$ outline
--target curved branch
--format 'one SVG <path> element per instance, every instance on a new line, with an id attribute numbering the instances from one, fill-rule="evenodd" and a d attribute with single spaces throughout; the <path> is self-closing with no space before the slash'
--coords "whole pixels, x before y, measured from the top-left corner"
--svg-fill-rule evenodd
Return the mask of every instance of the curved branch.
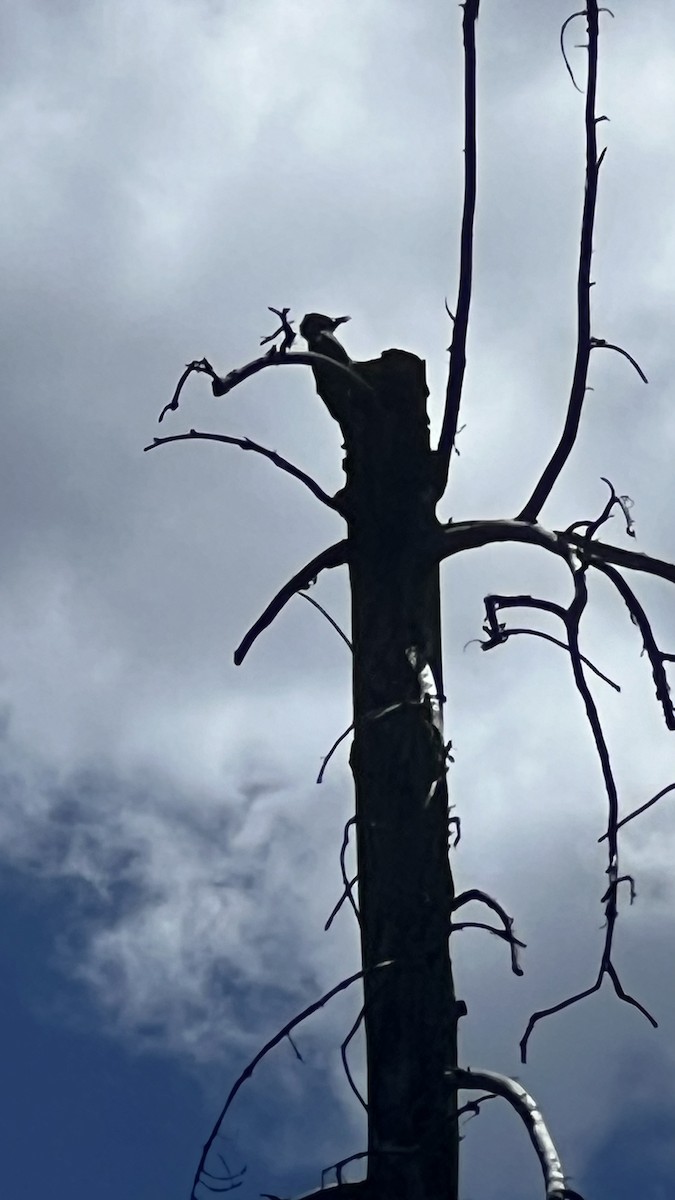
<path id="1" fill-rule="evenodd" d="M 371 393 L 373 389 L 354 369 L 347 364 L 314 351 L 284 352 L 272 348 L 265 355 L 229 372 L 226 376 L 220 377 L 214 373 L 212 377 L 212 389 L 214 397 L 220 397 L 228 393 L 241 383 L 267 367 L 282 365 L 303 365 L 313 367 L 322 367 L 329 366 L 354 383 L 363 391 Z"/>
<path id="2" fill-rule="evenodd" d="M 209 440 L 237 446 L 245 451 L 252 451 L 269 459 L 275 466 L 299 480 L 325 505 L 335 511 L 340 511 L 339 506 L 334 499 L 327 494 L 313 478 L 277 453 L 259 444 L 247 437 L 242 438 L 190 429 L 187 433 L 158 438 L 154 438 L 152 443 L 144 447 L 144 453 L 162 445 L 183 440 Z"/>
<path id="3" fill-rule="evenodd" d="M 339 625 L 323 606 L 304 591 L 297 592 L 299 597 L 307 601 L 321 613 L 336 631 L 346 644 L 350 650 L 353 651 L 353 647 L 350 640 Z"/>
<path id="4" fill-rule="evenodd" d="M 598 163 L 595 106 L 597 81 L 598 29 L 598 0 L 589 0 L 585 13 L 588 27 L 588 52 L 589 56 L 585 111 L 586 149 L 586 174 L 577 283 L 577 344 L 574 370 L 567 412 L 560 440 L 532 493 L 519 516 L 521 520 L 535 521 L 552 490 L 572 451 L 577 437 L 586 389 L 591 348 L 591 321 L 590 298 L 592 247 L 598 184 Z"/>
<path id="5" fill-rule="evenodd" d="M 525 628 L 509 628 L 501 630 L 499 641 L 504 643 L 513 636 L 526 634 L 549 642 L 569 653 L 569 647 L 566 643 L 552 635 L 540 630 Z M 585 656 L 581 654 L 581 660 L 593 673 L 617 692 L 621 692 L 621 687 L 601 671 Z M 489 650 L 495 645 L 495 641 L 483 642 L 478 639 L 472 639 L 480 644 L 482 650 Z"/>
<path id="6" fill-rule="evenodd" d="M 321 767 L 316 780 L 317 785 L 322 783 L 324 774 L 328 764 L 335 752 L 343 741 L 345 740 L 354 729 L 354 723 L 351 723 L 338 737 L 334 742 L 327 754 L 324 756 Z"/>
<path id="7" fill-rule="evenodd" d="M 439 528 L 434 538 L 431 550 L 438 562 L 464 551 L 502 542 L 513 542 L 538 546 L 561 557 L 569 564 L 570 553 L 581 553 L 588 564 L 594 566 L 604 563 L 649 574 L 675 584 L 675 565 L 647 554 L 587 538 L 574 530 L 550 531 L 540 524 L 518 519 L 489 519 L 450 523 Z"/>
<path id="8" fill-rule="evenodd" d="M 231 1105 L 244 1082 L 251 1077 L 258 1064 L 270 1051 L 286 1038 L 294 1028 L 321 1008 L 336 995 L 345 990 L 358 980 L 363 978 L 366 972 L 361 970 L 346 978 L 304 1009 L 285 1025 L 263 1046 L 237 1078 L 204 1146 L 194 1178 L 191 1193 L 191 1200 L 197 1200 L 196 1189 L 200 1182 L 209 1153 L 218 1134 L 224 1119 Z M 371 971 L 376 971 L 393 964 L 391 959 L 372 966 Z"/>
<path id="9" fill-rule="evenodd" d="M 511 951 L 512 970 L 515 975 L 522 976 L 523 971 L 518 962 L 517 946 L 525 948 L 525 944 L 517 940 L 512 932 L 513 918 L 509 917 L 504 908 L 493 897 L 479 889 L 473 888 L 465 891 L 454 898 L 450 910 L 452 914 L 466 904 L 472 902 L 478 902 L 483 904 L 496 914 L 502 922 L 504 927 L 503 934 L 489 926 L 481 926 L 500 936 L 504 936 L 509 943 Z"/>
<path id="10" fill-rule="evenodd" d="M 189 375 L 194 372 L 208 374 L 212 381 L 212 392 L 215 397 L 220 397 L 228 393 L 241 383 L 267 367 L 282 365 L 330 366 L 348 378 L 362 390 L 371 393 L 373 389 L 354 369 L 347 364 L 313 351 L 289 352 L 282 348 L 273 346 L 265 355 L 251 361 L 240 368 L 235 368 L 223 377 L 219 376 L 206 358 L 195 360 L 187 365 L 178 383 L 171 400 L 161 411 L 158 421 L 162 421 L 167 412 L 178 410 L 180 393 Z"/>
<path id="11" fill-rule="evenodd" d="M 667 728 L 671 731 L 675 730 L 675 712 L 664 665 L 664 658 L 656 643 L 647 614 L 630 587 L 616 569 L 605 563 L 597 563 L 597 568 L 612 582 L 624 601 L 634 624 L 638 627 L 642 636 L 644 650 L 650 660 L 657 697 L 662 707 Z"/>
<path id="12" fill-rule="evenodd" d="M 583 94 L 582 90 L 577 84 L 565 50 L 564 39 L 565 32 L 569 24 L 575 19 L 585 15 L 585 10 L 580 10 L 570 15 L 564 22 L 561 28 L 560 35 L 560 47 L 564 62 L 569 75 L 575 88 L 579 93 Z"/>
<path id="13" fill-rule="evenodd" d="M 466 347 L 472 284 L 473 258 L 473 232 L 476 202 L 476 58 L 475 29 L 479 8 L 479 0 L 465 0 L 463 19 L 464 65 L 465 90 L 464 197 L 460 244 L 460 269 L 456 310 L 454 318 L 450 313 L 453 327 L 444 417 L 437 451 L 442 489 L 447 478 L 453 445 L 456 437 L 462 389 L 466 365 Z"/>
<path id="14" fill-rule="evenodd" d="M 344 539 L 324 550 L 307 564 L 283 586 L 245 636 L 236 650 L 234 656 L 235 665 L 240 665 L 254 642 L 263 630 L 268 627 L 292 596 L 308 587 L 321 570 L 345 564 L 348 560 L 348 541 Z"/>
<path id="15" fill-rule="evenodd" d="M 508 1077 L 494 1071 L 454 1068 L 447 1073 L 453 1085 L 460 1090 L 486 1090 L 505 1099 L 514 1109 L 524 1123 L 540 1164 L 544 1178 L 546 1191 L 546 1200 L 581 1200 L 578 1194 L 567 1187 L 561 1161 L 542 1115 L 533 1098 L 520 1084 Z"/>
<path id="16" fill-rule="evenodd" d="M 637 373 L 645 384 L 648 384 L 648 379 L 633 356 L 620 346 L 610 343 L 603 339 L 591 337 L 591 348 L 606 348 L 614 351 L 626 358 L 634 368 Z M 604 150 L 597 165 L 599 165 L 605 152 Z"/>

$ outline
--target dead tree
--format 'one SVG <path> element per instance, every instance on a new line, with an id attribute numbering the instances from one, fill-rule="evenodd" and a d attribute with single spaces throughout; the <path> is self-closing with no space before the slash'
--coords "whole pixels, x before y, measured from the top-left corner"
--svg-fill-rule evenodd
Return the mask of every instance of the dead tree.
<path id="1" fill-rule="evenodd" d="M 499 542 L 526 542 L 560 558 L 570 572 L 571 600 L 567 607 L 530 595 L 488 595 L 485 601 L 484 650 L 503 644 L 516 630 L 502 619 L 509 609 L 543 610 L 560 620 L 560 639 L 529 629 L 564 646 L 597 750 L 607 797 L 607 887 L 603 897 L 606 937 L 596 977 L 586 989 L 532 1015 L 520 1045 L 523 1062 L 535 1024 L 598 990 L 607 979 L 619 997 L 657 1024 L 640 1002 L 624 990 L 612 957 L 620 884 L 634 885 L 619 866 L 619 829 L 660 797 L 621 818 L 610 756 L 586 673 L 596 670 L 579 649 L 589 574 L 600 573 L 614 585 L 639 630 L 668 730 L 675 728 L 665 666 L 675 658 L 657 645 L 647 616 L 628 577 L 644 572 L 675 584 L 675 566 L 597 537 L 615 509 L 623 515 L 627 534 L 633 534 L 628 502 L 607 480 L 609 495 L 601 515 L 558 531 L 540 524 L 540 515 L 572 451 L 580 425 L 592 352 L 602 347 L 617 352 L 646 380 L 635 359 L 624 349 L 592 333 L 590 298 L 592 245 L 598 178 L 604 152 L 597 147 L 596 82 L 599 14 L 605 12 L 594 0 L 562 26 L 561 46 L 572 81 L 578 87 L 565 53 L 565 28 L 574 19 L 586 19 L 588 67 L 585 89 L 586 174 L 578 269 L 576 355 L 563 433 L 517 517 L 440 524 L 435 509 L 447 486 L 458 427 L 471 296 L 473 224 L 476 193 L 475 34 L 480 0 L 467 0 L 462 9 L 465 65 L 465 183 L 458 295 L 454 313 L 445 412 L 438 447 L 430 446 L 424 361 L 402 349 L 390 349 L 368 362 L 352 362 L 335 332 L 349 318 L 307 313 L 298 327 L 308 350 L 293 351 L 296 335 L 287 309 L 272 309 L 281 323 L 275 333 L 261 340 L 271 348 L 244 366 L 221 377 L 206 358 L 189 363 L 161 417 L 178 408 L 181 389 L 192 372 L 208 374 L 215 397 L 222 397 L 256 373 L 273 367 L 310 366 L 319 396 L 340 427 L 344 441 L 345 487 L 330 497 L 309 474 L 254 441 L 198 431 L 155 439 L 152 447 L 182 439 L 214 439 L 267 457 L 345 519 L 347 536 L 308 563 L 283 586 L 234 652 L 238 664 L 291 597 L 304 590 L 325 569 L 347 566 L 352 588 L 353 711 L 351 765 L 355 783 L 355 813 L 346 826 L 341 858 L 345 901 L 351 904 L 361 929 L 362 968 L 298 1014 L 268 1042 L 236 1081 L 201 1155 L 191 1194 L 194 1199 L 240 1185 L 213 1146 L 233 1099 L 262 1057 L 335 994 L 354 983 L 363 986 L 363 1007 L 342 1048 L 348 1080 L 367 1111 L 368 1146 L 335 1167 L 334 1195 L 375 1200 L 458 1200 L 458 1116 L 493 1096 L 505 1098 L 523 1118 L 542 1167 L 547 1200 L 573 1198 L 549 1133 L 533 1099 L 515 1082 L 487 1070 L 463 1070 L 457 1060 L 457 1026 L 467 1007 L 456 997 L 449 949 L 451 934 L 470 925 L 490 931 L 509 945 L 512 971 L 522 975 L 512 921 L 496 899 L 477 889 L 455 894 L 447 845 L 460 837 L 456 818 L 450 818 L 446 778 L 450 747 L 444 740 L 439 563 L 473 548 Z M 346 1048 L 361 1022 L 366 1033 L 367 1097 L 361 1097 L 347 1067 Z M 471 901 L 480 901 L 497 923 L 461 921 L 461 909 Z M 346 877 L 345 852 L 352 827 L 357 847 L 358 881 Z M 342 1170 L 352 1160 L 364 1160 L 367 1177 L 358 1183 L 344 1181 Z M 484 1094 L 460 1107 L 457 1093 L 475 1090 Z"/>

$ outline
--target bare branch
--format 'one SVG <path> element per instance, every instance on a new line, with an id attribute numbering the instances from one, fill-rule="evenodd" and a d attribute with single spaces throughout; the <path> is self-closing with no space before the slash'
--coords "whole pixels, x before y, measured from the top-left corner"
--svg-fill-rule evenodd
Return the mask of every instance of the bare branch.
<path id="1" fill-rule="evenodd" d="M 447 1072 L 451 1083 L 460 1090 L 486 1090 L 503 1098 L 512 1106 L 524 1123 L 540 1164 L 544 1178 L 547 1200 L 581 1200 L 578 1194 L 567 1188 L 561 1161 L 547 1127 L 533 1097 L 516 1080 L 492 1071 L 455 1068 Z"/>
<path id="2" fill-rule="evenodd" d="M 569 75 L 576 90 L 582 94 L 582 90 L 577 84 L 569 61 L 565 49 L 564 38 L 565 32 L 569 24 L 575 19 L 585 15 L 585 9 L 572 14 L 564 21 L 560 31 L 560 46 L 565 65 Z"/>
<path id="3" fill-rule="evenodd" d="M 333 755 L 339 746 L 348 736 L 354 729 L 354 723 L 351 723 L 347 729 L 343 731 L 335 741 L 328 752 L 324 757 L 321 767 L 316 780 L 316 784 L 321 784 L 327 766 Z"/>
<path id="4" fill-rule="evenodd" d="M 509 627 L 502 630 L 499 639 L 499 643 L 505 643 L 509 638 L 519 635 L 527 635 L 547 641 L 559 647 L 569 654 L 569 647 L 566 643 L 552 635 L 539 630 L 527 628 L 515 628 Z M 581 660 L 593 673 L 617 692 L 621 693 L 621 687 L 601 671 L 585 656 L 581 654 Z M 479 639 L 471 639 L 478 642 L 483 651 L 491 649 L 497 644 L 494 639 L 484 643 Z"/>
<path id="5" fill-rule="evenodd" d="M 621 828 L 657 803 L 662 797 L 675 789 L 675 783 L 671 783 L 665 787 L 649 800 L 622 819 L 617 822 L 617 830 Z M 608 838 L 608 836 L 607 832 L 597 839 L 599 843 Z"/>
<path id="6" fill-rule="evenodd" d="M 352 879 L 348 881 L 345 889 L 336 903 L 327 920 L 324 926 L 324 931 L 327 932 L 332 924 L 333 921 L 339 912 L 345 902 L 352 894 L 352 890 L 358 879 L 358 875 L 355 875 Z"/>
<path id="7" fill-rule="evenodd" d="M 356 1034 L 363 1021 L 365 1010 L 365 1004 L 361 1009 L 356 1019 L 341 1045 L 340 1051 L 344 1070 L 350 1088 L 367 1114 L 368 1111 L 368 1105 L 357 1086 L 354 1080 L 348 1063 L 347 1054 L 347 1049 L 351 1041 Z"/>
<path id="8" fill-rule="evenodd" d="M 657 697 L 662 707 L 667 728 L 671 731 L 675 730 L 675 712 L 670 694 L 670 689 L 664 665 L 665 656 L 658 648 L 646 613 L 631 588 L 616 569 L 605 563 L 596 563 L 596 567 L 612 582 L 624 601 L 634 624 L 638 627 L 642 636 L 644 650 L 647 654 L 651 664 Z"/>
<path id="9" fill-rule="evenodd" d="M 458 291 L 455 317 L 451 316 L 453 327 L 444 416 L 437 452 L 443 486 L 447 476 L 457 428 L 466 363 L 466 348 L 472 284 L 473 260 L 473 233 L 476 199 L 476 59 L 475 28 L 479 10 L 479 0 L 464 0 L 463 24 L 465 96 L 464 100 L 465 120 L 464 143 L 464 197 L 460 244 L 460 265 Z"/>
<path id="10" fill-rule="evenodd" d="M 480 926 L 506 938 L 511 950 L 511 963 L 513 973 L 519 976 L 523 976 L 523 971 L 519 964 L 517 950 L 519 946 L 525 948 L 525 944 L 515 938 L 512 931 L 513 923 L 513 918 L 509 917 L 504 908 L 493 897 L 479 889 L 473 888 L 465 891 L 454 898 L 450 910 L 452 914 L 469 902 L 480 902 L 490 909 L 499 917 L 503 924 L 504 929 L 502 936 L 499 930 L 494 930 L 489 926 Z"/>
<path id="11" fill-rule="evenodd" d="M 615 351 L 624 357 L 629 361 L 645 384 L 649 384 L 646 376 L 635 359 L 624 349 L 615 344 L 610 343 L 603 339 L 591 337 L 591 348 L 605 348 Z M 606 152 L 604 149 L 598 161 L 598 168 Z"/>
<path id="12" fill-rule="evenodd" d="M 256 1067 L 267 1054 L 289 1035 L 295 1027 L 328 1003 L 334 996 L 345 990 L 365 975 L 366 971 L 359 971 L 342 980 L 317 1000 L 305 1008 L 291 1020 L 268 1041 L 240 1074 L 231 1089 L 224 1105 L 204 1146 L 194 1178 L 191 1193 L 191 1200 L 197 1200 L 196 1189 L 201 1180 L 209 1153 L 220 1130 L 223 1121 L 231 1105 L 244 1082 L 251 1077 Z M 389 960 L 375 965 L 371 970 L 376 971 L 391 965 L 393 961 Z"/>
<path id="13" fill-rule="evenodd" d="M 281 345 L 277 348 L 277 352 L 284 353 L 288 351 L 291 347 L 296 338 L 296 334 L 292 327 L 292 323 L 288 319 L 290 308 L 277 309 L 268 305 L 268 310 L 276 315 L 280 320 L 280 326 L 275 332 L 260 339 L 260 346 L 271 343 L 278 337 L 282 335 L 283 339 Z"/>
<path id="14" fill-rule="evenodd" d="M 655 576 L 675 584 L 675 564 L 654 557 L 640 552 L 589 539 L 584 535 L 571 531 L 550 531 L 541 525 L 521 520 L 492 519 L 449 523 L 438 531 L 432 550 L 438 562 L 469 549 L 474 549 L 497 543 L 514 542 L 539 546 L 559 556 L 569 565 L 570 552 L 583 554 L 584 561 L 593 566 L 605 563 Z"/>
<path id="15" fill-rule="evenodd" d="M 348 541 L 344 539 L 324 550 L 307 564 L 283 586 L 245 636 L 235 652 L 234 657 L 235 665 L 240 665 L 254 642 L 263 630 L 268 627 L 293 595 L 308 588 L 321 570 L 345 564 L 348 560 Z"/>
<path id="16" fill-rule="evenodd" d="M 252 451 L 269 459 L 275 466 L 299 480 L 325 505 L 335 511 L 341 511 L 338 503 L 324 491 L 314 479 L 274 451 L 263 446 L 250 439 L 206 432 L 191 429 L 188 433 L 179 434 L 160 438 L 154 438 L 152 443 L 144 447 L 144 453 L 162 445 L 185 440 L 209 440 L 237 446 L 245 451 Z"/>
<path id="17" fill-rule="evenodd" d="M 338 624 L 321 604 L 312 597 L 308 595 L 306 591 L 301 591 L 297 593 L 299 597 L 307 601 L 321 613 L 336 631 L 346 644 L 351 651 L 353 651 L 353 647 L 350 640 Z"/>
<path id="18" fill-rule="evenodd" d="M 520 1043 L 521 1059 L 526 1062 L 529 1038 L 535 1025 L 542 1019 L 569 1007 L 599 990 L 605 975 L 611 979 L 618 998 L 635 1007 L 656 1027 L 657 1022 L 644 1006 L 624 990 L 612 961 L 613 935 L 618 914 L 617 903 L 617 890 L 620 879 L 618 845 L 618 796 L 607 745 L 596 705 L 585 678 L 579 650 L 579 622 L 587 603 L 586 567 L 574 571 L 574 597 L 565 616 L 572 665 L 577 689 L 582 698 L 600 762 L 608 803 L 608 821 L 607 828 L 609 885 L 604 896 L 606 924 L 604 945 L 597 977 L 591 986 L 546 1009 L 532 1014 Z"/>
<path id="19" fill-rule="evenodd" d="M 313 367 L 331 367 L 353 383 L 362 391 L 372 393 L 372 387 L 349 365 L 314 351 L 304 351 L 287 353 L 272 347 L 265 355 L 229 372 L 226 376 L 220 377 L 214 373 L 212 377 L 212 389 L 214 397 L 220 397 L 228 393 L 242 382 L 268 367 L 282 365 L 303 365 Z"/>
<path id="20" fill-rule="evenodd" d="M 585 13 L 588 27 L 588 69 L 585 112 L 586 148 L 586 175 L 577 284 L 577 343 L 575 364 L 567 412 L 561 437 L 530 498 L 519 515 L 519 520 L 536 521 L 541 510 L 573 449 L 578 433 L 584 397 L 586 392 L 591 345 L 591 323 L 590 300 L 592 245 L 597 195 L 598 171 L 595 104 L 596 100 L 598 37 L 598 11 L 597 0 L 589 0 Z"/>
<path id="21" fill-rule="evenodd" d="M 208 373 L 213 380 L 217 377 L 211 365 L 205 357 L 200 360 L 195 360 L 187 364 L 185 369 L 179 380 L 171 400 L 162 410 L 158 418 L 158 423 L 162 422 L 164 417 L 168 411 L 174 411 L 178 409 L 179 405 L 179 399 L 182 389 L 190 374 L 195 373 Z"/>

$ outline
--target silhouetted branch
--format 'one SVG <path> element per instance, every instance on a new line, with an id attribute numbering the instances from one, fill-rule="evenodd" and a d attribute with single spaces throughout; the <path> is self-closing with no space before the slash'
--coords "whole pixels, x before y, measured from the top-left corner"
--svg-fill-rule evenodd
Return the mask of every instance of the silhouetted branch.
<path id="1" fill-rule="evenodd" d="M 244 1082 L 251 1077 L 258 1064 L 268 1053 L 289 1035 L 294 1028 L 325 1005 L 335 996 L 349 987 L 355 982 L 363 978 L 366 973 L 363 969 L 344 979 L 288 1022 L 263 1047 L 240 1074 L 231 1089 L 224 1105 L 204 1146 L 194 1178 L 191 1193 L 191 1200 L 198 1200 L 195 1189 L 200 1184 L 208 1156 L 215 1140 L 218 1135 L 223 1121 L 231 1105 Z M 391 965 L 391 960 L 375 964 L 370 970 L 375 971 Z"/>
<path id="2" fill-rule="evenodd" d="M 605 975 L 609 977 L 619 998 L 638 1009 L 656 1028 L 657 1022 L 644 1006 L 624 990 L 612 961 L 613 936 L 617 917 L 617 889 L 620 878 L 618 868 L 618 796 L 609 753 L 596 704 L 585 678 L 579 650 L 579 624 L 588 599 L 585 575 L 586 567 L 574 570 L 574 597 L 565 615 L 571 660 L 576 686 L 582 698 L 600 762 L 608 804 L 607 838 L 608 842 L 608 872 L 609 884 L 604 896 L 606 924 L 605 939 L 597 978 L 591 986 L 546 1009 L 532 1014 L 520 1043 L 521 1059 L 526 1062 L 528 1041 L 534 1027 L 538 1021 L 576 1003 L 599 990 Z"/>
<path id="3" fill-rule="evenodd" d="M 578 1194 L 567 1187 L 561 1161 L 547 1127 L 533 1097 L 516 1081 L 497 1072 L 482 1070 L 468 1070 L 456 1068 L 447 1073 L 451 1083 L 460 1090 L 477 1090 L 484 1089 L 505 1099 L 514 1109 L 524 1123 L 540 1164 L 544 1178 L 546 1191 L 546 1200 L 582 1200 Z"/>
<path id="4" fill-rule="evenodd" d="M 615 344 L 610 343 L 603 339 L 591 337 L 591 348 L 605 348 L 615 351 L 624 357 L 629 361 L 645 384 L 649 384 L 646 376 L 635 359 L 624 349 Z M 598 161 L 598 168 L 602 160 L 605 152 L 604 150 Z"/>
<path id="5" fill-rule="evenodd" d="M 561 557 L 569 566 L 570 553 L 582 553 L 586 564 L 596 566 L 602 562 L 652 575 L 675 584 L 675 564 L 632 550 L 588 538 L 573 531 L 550 531 L 541 525 L 518 519 L 490 519 L 450 523 L 437 530 L 430 548 L 436 559 L 441 561 L 463 551 L 503 542 L 513 542 L 538 546 Z"/>
<path id="6" fill-rule="evenodd" d="M 526 635 L 548 641 L 569 653 L 569 648 L 566 643 L 552 635 L 539 630 L 527 628 L 513 628 L 509 627 L 501 630 L 498 640 L 499 644 L 504 643 L 512 637 L 519 635 Z M 620 686 L 596 667 L 586 656 L 582 655 L 582 661 L 593 673 L 616 691 L 621 692 Z M 493 639 L 485 643 L 479 639 L 471 639 L 466 645 L 476 642 L 480 645 L 482 650 L 486 651 L 494 647 L 498 643 Z"/>
<path id="7" fill-rule="evenodd" d="M 313 351 L 291 352 L 272 346 L 266 354 L 249 362 L 240 368 L 235 368 L 223 377 L 219 376 L 206 357 L 188 364 L 177 386 L 171 401 L 163 408 L 158 419 L 160 423 L 168 411 L 176 411 L 179 406 L 179 396 L 186 380 L 192 372 L 205 373 L 211 377 L 213 397 L 223 397 L 244 381 L 268 367 L 282 365 L 303 365 L 313 367 L 330 367 L 355 384 L 363 392 L 372 393 L 372 388 L 352 367 L 327 356 Z"/>
<path id="8" fill-rule="evenodd" d="M 299 597 L 305 600 L 315 607 L 326 619 L 336 631 L 346 644 L 352 652 L 353 648 L 351 641 L 343 631 L 339 625 L 332 617 L 323 606 L 310 596 L 304 590 L 297 593 Z"/>
<path id="9" fill-rule="evenodd" d="M 598 181 L 598 163 L 595 106 L 597 81 L 598 13 L 597 0 L 589 0 L 585 11 L 588 29 L 588 69 L 585 112 L 586 148 L 586 175 L 577 284 L 577 344 L 574 371 L 566 417 L 560 440 L 532 494 L 519 516 L 519 520 L 536 521 L 572 450 L 577 437 L 587 382 L 591 345 L 591 323 L 590 300 L 592 247 Z"/>
<path id="10" fill-rule="evenodd" d="M 675 783 L 671 783 L 665 787 L 649 800 L 616 823 L 617 830 L 621 828 L 647 810 L 655 804 L 665 795 L 675 789 Z M 608 835 L 606 831 L 598 840 L 599 843 L 607 839 Z"/>
<path id="11" fill-rule="evenodd" d="M 352 1091 L 362 1106 L 366 1113 L 368 1112 L 368 1105 L 357 1086 L 353 1078 L 347 1057 L 347 1049 L 352 1039 L 356 1034 L 363 1021 L 365 1010 L 365 1004 L 361 1009 L 356 1019 L 341 1045 L 340 1052 L 344 1070 L 349 1085 Z"/>
<path id="12" fill-rule="evenodd" d="M 260 339 L 260 345 L 266 345 L 273 341 L 282 334 L 283 338 L 281 345 L 276 348 L 278 353 L 286 353 L 291 347 L 296 338 L 296 333 L 292 328 L 292 324 L 288 319 L 290 308 L 277 309 L 268 305 L 268 310 L 276 315 L 280 320 L 280 326 L 275 332 Z"/>
<path id="13" fill-rule="evenodd" d="M 618 495 L 611 481 L 605 477 L 601 477 L 602 481 L 609 487 L 610 495 L 599 517 L 592 521 L 586 521 L 576 522 L 568 528 L 567 533 L 573 533 L 579 528 L 584 528 L 586 539 L 593 539 L 599 528 L 609 520 L 613 513 L 614 508 L 619 507 L 625 520 L 625 529 L 628 536 L 635 538 L 634 521 L 630 513 L 633 503 L 630 497 L 626 495 Z"/>
<path id="14" fill-rule="evenodd" d="M 575 19 L 585 15 L 585 9 L 572 14 L 564 21 L 560 31 L 560 46 L 565 65 L 569 75 L 576 90 L 582 94 L 582 90 L 577 84 L 569 61 L 565 49 L 564 38 L 565 32 L 569 24 Z"/>
<path id="15" fill-rule="evenodd" d="M 516 939 L 512 932 L 513 920 L 495 899 L 480 889 L 473 888 L 465 891 L 455 897 L 450 909 L 451 914 L 455 912 L 466 904 L 472 902 L 482 903 L 497 915 L 503 923 L 503 933 L 487 925 L 478 926 L 503 937 L 509 944 L 511 952 L 511 964 L 513 973 L 519 976 L 523 976 L 523 971 L 518 962 L 518 947 L 526 948 L 524 943 Z M 469 923 L 464 923 L 467 928 Z M 461 925 L 455 927 L 461 929 Z"/>
<path id="16" fill-rule="evenodd" d="M 597 563 L 597 568 L 612 582 L 624 601 L 634 624 L 639 628 L 643 642 L 643 647 L 650 660 L 657 697 L 662 707 L 666 725 L 669 730 L 675 730 L 675 714 L 664 664 L 670 657 L 662 653 L 657 646 L 648 617 L 633 591 L 616 569 L 605 563 Z"/>
<path id="17" fill-rule="evenodd" d="M 152 443 L 144 447 L 144 453 L 167 443 L 188 440 L 209 440 L 237 446 L 245 451 L 252 451 L 269 459 L 275 466 L 299 480 L 325 505 L 335 511 L 340 511 L 339 506 L 334 499 L 327 494 L 313 478 L 277 453 L 259 444 L 247 437 L 243 438 L 206 432 L 191 429 L 188 433 L 179 434 L 160 438 L 154 438 Z"/>
<path id="18" fill-rule="evenodd" d="M 360 916 L 358 907 L 354 899 L 353 888 L 358 879 L 358 873 L 350 880 L 347 875 L 346 862 L 346 854 L 349 842 L 349 832 L 351 827 L 356 825 L 357 817 L 352 815 L 347 821 L 344 826 L 342 843 L 340 853 L 340 868 L 343 885 L 343 892 L 331 913 L 323 929 L 327 932 L 345 900 L 349 900 L 356 918 L 360 924 Z"/>
<path id="19" fill-rule="evenodd" d="M 348 541 L 344 539 L 324 550 L 307 564 L 283 586 L 245 636 L 235 652 L 234 657 L 235 665 L 240 665 L 254 642 L 263 630 L 268 627 L 293 595 L 306 589 L 323 569 L 330 568 L 345 564 L 348 560 Z"/>
<path id="20" fill-rule="evenodd" d="M 327 766 L 333 755 L 339 746 L 348 736 L 354 729 L 354 723 L 351 723 L 347 729 L 343 731 L 335 741 L 328 752 L 324 757 L 321 767 L 316 780 L 316 784 L 321 784 Z"/>
<path id="21" fill-rule="evenodd" d="M 473 258 L 473 231 L 476 201 L 476 61 L 475 28 L 479 10 L 479 0 L 465 0 L 463 8 L 464 76 L 465 95 L 464 100 L 465 129 L 464 134 L 464 195 L 460 245 L 460 263 L 457 301 L 455 315 L 450 314 L 453 326 L 444 416 L 437 452 L 443 486 L 447 477 L 453 445 L 456 435 L 466 363 L 466 348 L 472 284 Z"/>

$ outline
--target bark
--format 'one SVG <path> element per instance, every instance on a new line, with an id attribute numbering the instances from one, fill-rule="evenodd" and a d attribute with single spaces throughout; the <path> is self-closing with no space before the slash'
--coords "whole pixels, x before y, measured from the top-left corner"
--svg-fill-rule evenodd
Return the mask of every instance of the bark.
<path id="1" fill-rule="evenodd" d="M 434 546 L 439 532 L 435 509 L 438 493 L 436 459 L 430 448 L 424 363 L 413 354 L 389 349 L 377 360 L 353 365 L 373 390 L 357 395 L 332 372 L 316 368 L 317 390 L 341 424 L 345 438 L 347 484 L 338 498 L 347 519 L 352 602 L 354 737 L 351 759 L 356 791 L 356 824 L 368 1080 L 368 1196 L 383 1200 L 456 1200 L 458 1146 L 455 1096 L 446 1073 L 457 1066 L 457 1022 L 463 1006 L 455 1001 L 448 940 L 453 884 L 448 858 L 448 801 L 442 719 L 442 680 L 439 578 Z M 370 970 L 386 960 L 392 967 Z"/>

